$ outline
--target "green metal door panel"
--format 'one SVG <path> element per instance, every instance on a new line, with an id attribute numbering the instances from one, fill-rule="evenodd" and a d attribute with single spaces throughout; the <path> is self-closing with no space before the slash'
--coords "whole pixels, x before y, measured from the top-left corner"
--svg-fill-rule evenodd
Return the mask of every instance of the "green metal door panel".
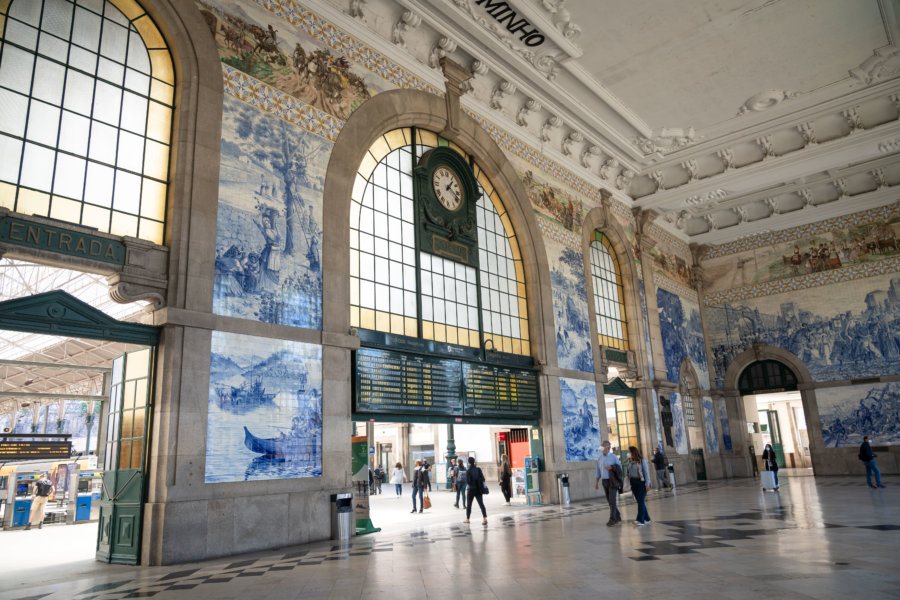
<path id="1" fill-rule="evenodd" d="M 96 556 L 97 561 L 109 562 L 110 550 L 110 539 L 111 525 L 113 521 L 112 515 L 113 511 L 113 507 L 111 503 L 105 503 L 101 502 L 98 527 L 98 536 Z"/>

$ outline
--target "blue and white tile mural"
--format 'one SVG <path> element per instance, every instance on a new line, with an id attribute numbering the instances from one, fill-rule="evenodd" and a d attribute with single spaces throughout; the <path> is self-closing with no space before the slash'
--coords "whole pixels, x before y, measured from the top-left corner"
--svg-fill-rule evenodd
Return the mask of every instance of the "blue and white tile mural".
<path id="1" fill-rule="evenodd" d="M 301 342 L 277 340 L 217 331 L 212 334 L 205 479 L 206 483 L 322 476 L 322 359 L 320 346 Z"/>
<path id="2" fill-rule="evenodd" d="M 556 331 L 556 341 L 559 367 L 585 372 L 594 372 L 593 360 L 583 257 L 576 250 L 545 237 L 546 250 L 551 268 L 550 274 Z"/>
<path id="3" fill-rule="evenodd" d="M 703 418 L 707 444 L 707 451 L 710 453 L 718 453 L 720 449 L 716 424 L 716 419 L 717 415 L 711 397 L 704 396 L 701 400 L 702 404 Z"/>
<path id="4" fill-rule="evenodd" d="M 826 447 L 849 447 L 861 445 L 863 436 L 869 435 L 875 445 L 900 445 L 900 382 L 859 385 L 834 388 L 821 388 L 815 391 L 822 428 L 824 442 Z"/>
<path id="5" fill-rule="evenodd" d="M 872 376 L 900 372 L 900 286 L 900 278 L 895 275 L 839 283 L 760 298 L 743 300 L 739 303 L 708 307 L 706 312 L 709 337 L 717 381 L 721 382 L 728 366 L 736 356 L 759 341 L 787 350 L 802 360 L 816 381 L 829 381 Z"/>
<path id="6" fill-rule="evenodd" d="M 680 394 L 676 392 L 670 392 L 670 398 L 672 410 L 674 435 L 675 441 L 675 449 L 678 454 L 688 454 L 688 449 L 687 433 L 685 424 L 682 399 Z"/>
<path id="7" fill-rule="evenodd" d="M 660 411 L 657 392 L 656 389 L 652 389 L 652 399 L 658 443 L 661 449 L 664 438 L 662 427 Z"/>
<path id="8" fill-rule="evenodd" d="M 324 178 L 332 143 L 225 95 L 224 103 L 217 231 L 213 312 L 217 314 L 305 328 L 320 329 L 322 319 L 321 230 Z"/>
<path id="9" fill-rule="evenodd" d="M 730 432 L 730 428 L 725 399 L 720 396 L 717 400 L 717 406 L 719 419 L 722 430 L 722 438 L 724 450 L 728 452 L 734 451 L 733 450 L 732 442 Z"/>
<path id="10" fill-rule="evenodd" d="M 602 441 L 601 424 L 598 410 L 597 391 L 595 382 L 564 378 L 560 378 L 561 407 L 563 416 L 564 436 L 567 462 L 590 460 L 596 460 L 600 454 L 599 448 Z"/>
<path id="11" fill-rule="evenodd" d="M 682 361 L 685 356 L 689 358 L 698 378 L 698 384 L 701 389 L 710 389 L 708 363 L 704 344 L 703 329 L 698 305 L 658 287 L 657 298 L 662 339 L 668 380 L 672 382 L 680 382 L 680 369 Z"/>

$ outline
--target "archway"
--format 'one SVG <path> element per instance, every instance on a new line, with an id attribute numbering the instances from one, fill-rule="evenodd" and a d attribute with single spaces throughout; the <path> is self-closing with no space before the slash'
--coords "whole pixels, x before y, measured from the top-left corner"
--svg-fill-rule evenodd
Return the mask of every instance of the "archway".
<path id="1" fill-rule="evenodd" d="M 800 359 L 788 351 L 763 344 L 759 344 L 737 356 L 728 368 L 725 379 L 726 400 L 729 405 L 729 417 L 743 424 L 732 429 L 732 435 L 742 438 L 735 447 L 736 453 L 747 457 L 747 475 L 761 469 L 761 454 L 766 443 L 771 443 L 778 457 L 779 468 L 799 469 L 794 473 L 811 475 L 817 456 L 817 450 L 823 447 L 820 423 L 811 374 Z"/>

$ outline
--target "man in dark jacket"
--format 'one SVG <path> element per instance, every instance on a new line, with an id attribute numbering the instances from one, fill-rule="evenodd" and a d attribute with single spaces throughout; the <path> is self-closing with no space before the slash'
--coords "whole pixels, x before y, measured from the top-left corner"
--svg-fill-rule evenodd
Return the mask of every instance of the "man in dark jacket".
<path id="1" fill-rule="evenodd" d="M 866 477 L 867 483 L 870 488 L 885 488 L 886 486 L 882 484 L 880 471 L 874 460 L 876 456 L 872 450 L 868 436 L 864 436 L 864 440 L 860 447 L 859 454 L 859 458 L 864 462 L 866 469 Z M 876 484 L 875 486 L 872 482 L 872 474 L 874 471 Z"/>
<path id="2" fill-rule="evenodd" d="M 655 450 L 652 460 L 656 472 L 656 476 L 658 485 L 658 490 L 668 486 L 668 482 L 666 476 L 666 467 L 667 465 L 665 456 L 658 446 Z"/>

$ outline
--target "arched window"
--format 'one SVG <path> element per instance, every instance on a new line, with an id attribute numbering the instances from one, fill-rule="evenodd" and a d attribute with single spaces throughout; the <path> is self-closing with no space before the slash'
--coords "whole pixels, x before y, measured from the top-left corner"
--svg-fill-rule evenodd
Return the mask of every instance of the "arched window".
<path id="1" fill-rule="evenodd" d="M 350 226 L 350 287 L 351 325 L 359 328 L 523 355 L 530 354 L 523 264 L 515 233 L 499 196 L 484 172 L 461 148 L 432 132 L 415 128 L 399 128 L 380 136 L 371 146 L 358 170 L 352 194 Z M 413 169 L 424 152 L 439 146 L 447 146 L 457 151 L 472 166 L 481 194 L 477 203 L 478 269 L 419 250 L 416 239 Z"/>
<path id="2" fill-rule="evenodd" d="M 590 259 L 596 323 L 599 344 L 623 351 L 629 351 L 628 331 L 624 299 L 624 291 L 621 281 L 621 271 L 615 251 L 612 247 L 607 236 L 596 230 L 590 246 Z"/>
<path id="3" fill-rule="evenodd" d="M 163 244 L 174 91 L 174 73 L 169 49 L 154 22 L 134 0 L 13 0 L 5 10 L 0 1 L 0 157 L 0 205 L 21 214 L 42 216 L 91 227 L 103 232 L 140 238 Z"/>
<path id="4" fill-rule="evenodd" d="M 687 363 L 683 363 L 681 371 L 680 392 L 682 400 L 685 422 L 686 426 L 697 427 L 695 404 L 698 388 L 693 370 Z"/>

